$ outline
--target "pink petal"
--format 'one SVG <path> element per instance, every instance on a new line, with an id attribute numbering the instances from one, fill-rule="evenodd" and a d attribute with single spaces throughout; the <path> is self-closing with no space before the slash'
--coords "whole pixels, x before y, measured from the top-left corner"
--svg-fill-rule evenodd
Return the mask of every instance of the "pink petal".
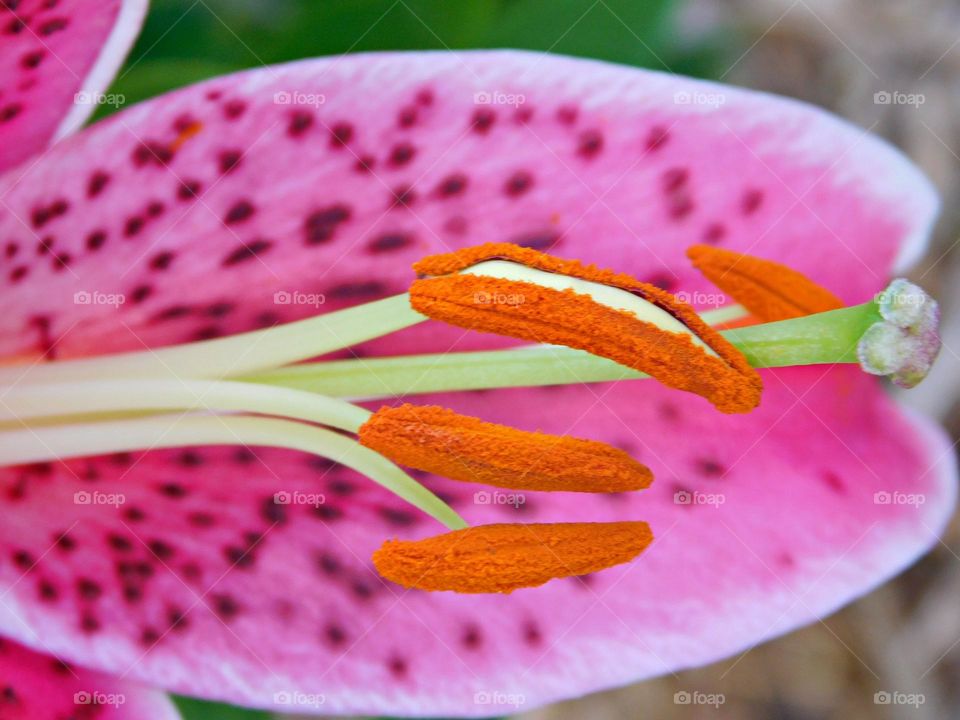
<path id="1" fill-rule="evenodd" d="M 0 640 L 0 708 L 4 720 L 61 720 L 65 718 L 101 718 L 113 720 L 128 718 L 135 720 L 175 720 L 180 717 L 170 700 L 161 693 L 116 680 L 68 664 L 51 656 L 37 653 L 10 641 Z"/>
<path id="2" fill-rule="evenodd" d="M 51 142 L 78 129 L 98 104 L 90 100 L 105 91 L 136 37 L 147 8 L 147 0 L 65 0 L 51 3 L 44 0 L 8 0 L 0 5 L 0 128 L 3 138 L 0 148 L 0 170 L 10 168 L 43 149 Z"/>
<path id="3" fill-rule="evenodd" d="M 25 171 L 0 179 L 1 278 L 7 311 L 0 319 L 0 353 L 17 354 L 54 349 L 60 356 L 158 345 L 229 333 L 317 312 L 315 304 L 284 305 L 273 298 L 278 291 L 325 296 L 327 310 L 404 290 L 411 278 L 409 264 L 421 255 L 491 240 L 510 240 L 597 262 L 688 293 L 702 305 L 716 304 L 716 293 L 684 259 L 685 247 L 702 240 L 786 262 L 855 303 L 879 290 L 895 258 L 914 258 L 937 210 L 931 186 L 908 161 L 882 141 L 812 107 L 781 98 L 603 63 L 515 52 L 385 54 L 307 61 L 215 79 L 124 111 L 54 149 Z M 391 353 L 428 346 L 444 350 L 461 332 L 432 329 L 390 341 Z M 472 335 L 469 346 L 489 345 L 490 339 Z"/>
<path id="4" fill-rule="evenodd" d="M 387 537 L 419 537 L 439 532 L 437 524 L 404 509 L 368 480 L 292 453 L 213 448 L 102 459 L 3 471 L 0 510 L 8 520 L 0 531 L 0 579 L 15 617 L 0 618 L 3 632 L 77 662 L 188 694 L 303 712 L 488 716 L 511 712 L 506 697 L 522 694 L 523 708 L 717 659 L 824 616 L 902 569 L 933 543 L 954 508 L 955 470 L 949 444 L 928 422 L 904 416 L 869 377 L 852 368 L 765 371 L 768 393 L 756 414 L 730 417 L 704 412 L 703 401 L 650 383 L 464 394 L 430 399 L 497 421 L 608 440 L 629 450 L 653 469 L 658 480 L 645 493 L 601 497 L 527 493 L 517 509 L 482 488 L 429 478 L 471 522 L 646 519 L 658 538 L 639 561 L 586 578 L 555 581 L 541 588 L 493 597 L 405 591 L 376 578 L 369 555 Z M 479 693 L 501 693 L 497 706 L 476 701 Z M 287 492 L 300 503 L 276 505 L 276 492 Z M 677 492 L 691 493 L 692 504 L 677 503 Z"/>

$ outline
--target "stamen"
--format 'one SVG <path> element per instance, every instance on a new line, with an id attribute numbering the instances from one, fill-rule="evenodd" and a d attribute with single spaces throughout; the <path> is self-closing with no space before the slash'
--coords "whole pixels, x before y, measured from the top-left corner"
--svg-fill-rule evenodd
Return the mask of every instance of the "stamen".
<path id="1" fill-rule="evenodd" d="M 360 442 L 397 463 L 465 482 L 482 483 L 504 488 L 543 491 L 570 491 L 599 493 L 632 491 L 648 487 L 653 479 L 651 471 L 623 451 L 601 442 L 535 432 L 528 432 L 462 415 L 443 407 L 406 404 L 395 408 L 385 407 L 376 412 L 359 430 Z"/>
<path id="2" fill-rule="evenodd" d="M 695 267 L 720 289 L 747 309 L 762 322 L 769 322 L 800 317 L 843 307 L 843 302 L 832 293 L 800 273 L 782 264 L 748 255 L 704 245 L 695 245 L 686 250 Z"/>
<path id="3" fill-rule="evenodd" d="M 498 524 L 473 527 L 415 541 L 386 541 L 373 555 L 374 565 L 383 577 L 405 587 L 431 591 L 452 591 L 462 593 L 509 593 L 521 588 L 539 586 L 552 579 L 587 574 L 631 561 L 651 544 L 653 536 L 646 522 L 613 522 L 609 523 Z"/>
<path id="4" fill-rule="evenodd" d="M 868 373 L 890 377 L 896 385 L 906 388 L 912 388 L 925 378 L 940 350 L 939 323 L 940 313 L 938 303 L 918 286 L 904 279 L 895 279 L 877 298 L 877 304 L 882 320 L 873 324 L 863 335 L 857 347 L 857 354 L 862 368 Z"/>
<path id="5" fill-rule="evenodd" d="M 416 272 L 427 277 L 414 282 L 410 290 L 411 305 L 416 311 L 459 327 L 581 349 L 646 373 L 670 387 L 693 392 L 709 399 L 722 413 L 748 412 L 758 405 L 762 388 L 760 377 L 735 347 L 710 327 L 689 306 L 656 287 L 627 276 L 509 244 L 490 244 L 426 258 L 413 265 Z M 478 264 L 490 259 L 505 259 L 514 262 L 525 280 L 475 275 Z M 565 275 L 565 290 L 549 287 Z M 614 292 L 618 300 L 606 300 Z"/>

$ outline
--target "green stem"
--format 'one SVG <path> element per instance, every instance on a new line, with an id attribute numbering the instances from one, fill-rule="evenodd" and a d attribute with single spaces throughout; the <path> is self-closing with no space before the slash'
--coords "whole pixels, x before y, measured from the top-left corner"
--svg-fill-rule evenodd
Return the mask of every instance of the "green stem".
<path id="1" fill-rule="evenodd" d="M 312 391 L 331 396 L 368 399 L 457 390 L 572 384 L 643 378 L 644 374 L 582 351 L 563 347 L 535 346 L 507 350 L 391 357 L 327 362 L 282 368 L 241 378 L 247 381 Z M 723 335 L 742 351 L 753 366 L 757 368 L 857 362 L 855 351 L 859 338 L 880 317 L 875 302 L 800 318 L 724 331 Z"/>

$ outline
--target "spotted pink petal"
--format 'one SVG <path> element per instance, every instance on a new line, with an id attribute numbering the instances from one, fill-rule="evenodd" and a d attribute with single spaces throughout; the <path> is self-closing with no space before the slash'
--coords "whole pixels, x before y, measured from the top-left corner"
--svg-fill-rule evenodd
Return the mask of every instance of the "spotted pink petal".
<path id="1" fill-rule="evenodd" d="M 473 393 L 423 399 L 494 421 L 605 440 L 627 448 L 656 472 L 657 482 L 644 494 L 592 497 L 528 494 L 516 508 L 441 478 L 425 478 L 472 522 L 646 519 L 659 539 L 632 565 L 499 597 L 408 592 L 377 579 L 368 557 L 384 538 L 433 535 L 439 528 L 352 472 L 287 452 L 215 448 L 128 455 L 1 471 L 0 582 L 16 617 L 0 617 L 1 632 L 75 661 L 186 693 L 299 712 L 489 716 L 718 659 L 821 617 L 899 571 L 932 544 L 954 505 L 956 469 L 942 432 L 895 407 L 871 377 L 846 367 L 766 371 L 763 407 L 748 416 L 719 416 L 700 399 L 645 383 Z M 0 237 L 11 237 L 0 342 L 9 355 L 52 350 L 63 356 L 163 344 L 235 331 L 315 312 L 313 307 L 273 303 L 276 291 L 325 294 L 330 309 L 405 289 L 410 261 L 424 253 L 489 240 L 516 240 L 615 268 L 689 292 L 710 292 L 682 258 L 686 245 L 703 239 L 790 263 L 853 302 L 878 291 L 896 257 L 914 254 L 937 205 L 926 181 L 893 149 L 817 111 L 770 97 L 585 61 L 500 52 L 356 57 L 303 63 L 223 78 L 124 113 L 55 148 L 18 183 L 5 179 L 9 212 L 33 225 L 33 237 L 11 216 L 0 218 Z M 367 346 L 370 354 L 489 347 L 497 340 L 431 325 Z M 525 97 L 520 107 L 474 103 L 483 92 Z M 93 299 L 94 293 L 126 297 L 119 311 Z M 298 492 L 303 504 L 276 505 L 277 491 Z"/>
<path id="2" fill-rule="evenodd" d="M 685 258 L 685 247 L 704 241 L 786 262 L 853 302 L 865 300 L 882 285 L 893 259 L 915 255 L 932 221 L 937 202 L 928 182 L 897 152 L 872 136 L 815 109 L 772 96 L 593 62 L 511 52 L 370 55 L 302 62 L 219 78 L 128 109 L 54 149 L 22 173 L 0 178 L 0 242 L 5 244 L 0 276 L 6 311 L 0 319 L 0 354 L 55 349 L 61 355 L 139 348 L 229 333 L 315 312 L 314 304 L 277 305 L 275 292 L 323 294 L 328 310 L 406 289 L 410 265 L 422 255 L 481 242 L 508 240 L 608 265 L 708 301 L 717 295 Z M 462 332 L 429 330 L 431 346 L 444 350 Z M 395 353 L 424 345 L 423 331 L 390 346 Z M 111 299 L 126 300 L 118 314 Z"/>
<path id="3" fill-rule="evenodd" d="M 104 92 L 137 36 L 147 5 L 147 0 L 1 0 L 0 5 L 0 136 L 0 170 L 10 168 L 42 150 L 51 142 L 78 129 L 96 107 L 98 95 Z"/>
<path id="4" fill-rule="evenodd" d="M 46 655 L 39 654 L 10 641 L 0 640 L 0 709 L 4 720 L 61 720 L 65 718 L 102 718 L 106 720 L 176 720 L 180 717 L 169 699 L 159 692 L 146 689 L 76 667 Z"/>

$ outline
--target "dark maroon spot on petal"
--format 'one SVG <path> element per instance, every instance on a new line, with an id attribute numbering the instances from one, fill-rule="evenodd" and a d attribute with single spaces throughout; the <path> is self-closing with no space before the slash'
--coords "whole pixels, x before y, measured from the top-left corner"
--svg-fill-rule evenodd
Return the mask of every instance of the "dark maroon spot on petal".
<path id="1" fill-rule="evenodd" d="M 668 201 L 668 211 L 671 217 L 677 220 L 683 219 L 691 214 L 694 209 L 694 204 L 692 199 L 687 192 L 679 192 L 669 196 Z"/>
<path id="2" fill-rule="evenodd" d="M 26 23 L 23 19 L 16 17 L 8 23 L 5 29 L 6 33 L 13 35 L 19 34 L 22 30 L 26 28 Z"/>
<path id="3" fill-rule="evenodd" d="M 727 471 L 725 467 L 715 459 L 709 458 L 701 458 L 696 461 L 696 468 L 701 474 L 707 477 L 716 478 L 723 477 Z"/>
<path id="4" fill-rule="evenodd" d="M 525 643 L 532 646 L 537 646 L 541 644 L 543 639 L 542 634 L 537 624 L 532 621 L 529 621 L 524 624 L 522 631 L 523 638 Z"/>
<path id="5" fill-rule="evenodd" d="M 175 305 L 162 310 L 158 312 L 151 317 L 151 321 L 155 322 L 159 322 L 181 318 L 185 317 L 191 313 L 191 308 L 183 305 Z"/>
<path id="6" fill-rule="evenodd" d="M 188 613 L 180 608 L 174 606 L 167 609 L 167 619 L 171 630 L 179 632 L 185 630 L 189 624 L 186 615 Z"/>
<path id="7" fill-rule="evenodd" d="M 654 126 L 648 133 L 645 144 L 646 150 L 652 152 L 658 150 L 667 143 L 670 137 L 669 131 L 664 126 Z"/>
<path id="8" fill-rule="evenodd" d="M 37 248 L 37 255 L 41 256 L 49 254 L 53 247 L 55 240 L 50 236 L 42 238 L 38 243 Z"/>
<path id="9" fill-rule="evenodd" d="M 287 128 L 287 134 L 291 137 L 299 137 L 303 135 L 312 127 L 314 120 L 313 114 L 306 110 L 295 110 L 290 113 Z"/>
<path id="10" fill-rule="evenodd" d="M 76 587 L 77 593 L 81 599 L 90 601 L 98 599 L 102 594 L 102 588 L 100 584 L 93 580 L 88 578 L 81 577 L 76 580 Z"/>
<path id="11" fill-rule="evenodd" d="M 379 513 L 384 520 L 388 523 L 400 527 L 409 527 L 417 523 L 418 517 L 412 513 L 403 509 L 387 506 L 379 508 Z"/>
<path id="12" fill-rule="evenodd" d="M 573 125 L 577 120 L 579 114 L 579 110 L 576 106 L 570 105 L 563 105 L 556 110 L 556 119 L 563 124 L 568 125 Z"/>
<path id="13" fill-rule="evenodd" d="M 726 229 L 724 225 L 720 223 L 710 223 L 705 229 L 702 236 L 703 241 L 708 244 L 714 245 L 719 243 L 726 236 Z"/>
<path id="14" fill-rule="evenodd" d="M 138 603 L 143 598 L 143 589 L 139 585 L 131 584 L 127 584 L 123 586 L 122 593 L 125 601 L 132 604 Z"/>
<path id="15" fill-rule="evenodd" d="M 185 450 L 177 454 L 175 462 L 180 466 L 187 468 L 195 468 L 204 464 L 203 456 L 195 450 Z"/>
<path id="16" fill-rule="evenodd" d="M 67 28 L 69 24 L 69 19 L 60 17 L 62 18 L 54 18 L 46 21 L 41 24 L 38 29 L 39 34 L 43 36 L 48 36 Z"/>
<path id="17" fill-rule="evenodd" d="M 376 158 L 368 154 L 360 156 L 354 166 L 354 168 L 357 172 L 364 173 L 370 172 L 375 166 L 376 162 Z"/>
<path id="18" fill-rule="evenodd" d="M 143 229 L 145 222 L 143 218 L 139 216 L 131 216 L 125 221 L 124 230 L 124 235 L 128 238 L 136 236 Z"/>
<path id="19" fill-rule="evenodd" d="M 325 504 L 323 505 L 313 506 L 310 510 L 314 516 L 324 521 L 335 521 L 339 519 L 343 516 L 343 511 L 334 506 Z"/>
<path id="20" fill-rule="evenodd" d="M 156 218 L 162 215 L 165 210 L 165 205 L 161 201 L 155 200 L 147 204 L 146 213 L 149 218 Z"/>
<path id="21" fill-rule="evenodd" d="M 545 231 L 547 232 L 533 233 L 517 236 L 511 239 L 510 242 L 525 247 L 538 250 L 543 250 L 551 248 L 558 244 L 560 240 L 559 234 L 551 231 Z"/>
<path id="22" fill-rule="evenodd" d="M 229 267 L 250 260 L 259 256 L 268 251 L 272 246 L 273 242 L 263 239 L 256 239 L 248 243 L 245 243 L 233 251 L 224 258 L 221 264 L 225 267 Z"/>
<path id="23" fill-rule="evenodd" d="M 221 173 L 225 174 L 234 170 L 240 163 L 242 159 L 242 152 L 239 150 L 232 149 L 221 151 L 218 156 L 218 165 Z"/>
<path id="24" fill-rule="evenodd" d="M 342 569 L 342 564 L 336 557 L 327 553 L 320 553 L 316 559 L 317 566 L 320 571 L 329 576 L 335 576 L 339 574 Z"/>
<path id="25" fill-rule="evenodd" d="M 213 609 L 219 618 L 225 621 L 229 621 L 235 618 L 240 612 L 240 606 L 236 599 L 230 595 L 221 593 L 211 595 Z"/>
<path id="26" fill-rule="evenodd" d="M 240 117 L 244 113 L 247 108 L 247 104 L 242 100 L 234 99 L 225 103 L 223 107 L 223 113 L 226 119 L 230 120 L 234 120 Z"/>
<path id="27" fill-rule="evenodd" d="M 416 149 L 409 143 L 400 143 L 393 147 L 390 153 L 389 160 L 389 164 L 395 167 L 400 167 L 409 163 L 414 157 L 416 153 Z"/>
<path id="28" fill-rule="evenodd" d="M 252 449 L 245 447 L 241 447 L 234 452 L 233 457 L 234 462 L 245 465 L 249 464 L 257 460 L 258 458 L 257 454 Z"/>
<path id="29" fill-rule="evenodd" d="M 350 143 L 354 135 L 354 130 L 352 125 L 343 122 L 332 125 L 330 131 L 331 131 L 330 146 L 336 148 L 341 148 Z"/>
<path id="30" fill-rule="evenodd" d="M 678 190 L 687 184 L 689 179 L 689 171 L 685 168 L 671 168 L 663 173 L 662 178 L 662 185 L 665 192 L 670 193 Z"/>
<path id="31" fill-rule="evenodd" d="M 94 633 L 100 630 L 101 626 L 100 621 L 93 615 L 89 613 L 84 613 L 81 618 L 80 627 L 82 631 L 88 634 Z"/>
<path id="32" fill-rule="evenodd" d="M 143 167 L 149 164 L 162 167 L 172 160 L 174 154 L 172 149 L 168 146 L 158 141 L 141 141 L 134 149 L 132 156 L 132 161 L 136 167 Z"/>
<path id="33" fill-rule="evenodd" d="M 215 325 L 207 325 L 196 330 L 191 334 L 190 339 L 192 341 L 202 341 L 214 339 L 223 335 L 223 333 L 221 329 Z"/>
<path id="34" fill-rule="evenodd" d="M 420 105 L 426 107 L 433 105 L 435 98 L 433 91 L 428 88 L 422 88 L 416 93 L 415 102 Z"/>
<path id="35" fill-rule="evenodd" d="M 187 201 L 195 199 L 199 194 L 202 188 L 202 184 L 198 181 L 194 180 L 183 180 L 180 184 L 177 190 L 177 195 L 180 200 Z"/>
<path id="36" fill-rule="evenodd" d="M 12 553 L 11 558 L 16 567 L 23 571 L 31 570 L 36 564 L 32 555 L 28 552 L 24 550 L 17 550 Z"/>
<path id="37" fill-rule="evenodd" d="M 58 253 L 54 256 L 52 264 L 54 271 L 60 271 L 70 265 L 72 261 L 72 256 L 68 253 Z"/>
<path id="38" fill-rule="evenodd" d="M 56 536 L 55 541 L 56 546 L 61 550 L 67 552 L 74 550 L 76 547 L 76 541 L 69 535 L 67 531 L 64 531 Z"/>
<path id="39" fill-rule="evenodd" d="M 15 284 L 23 280 L 29 272 L 29 268 L 25 266 L 18 266 L 12 270 L 9 274 L 9 279 L 11 283 Z"/>
<path id="40" fill-rule="evenodd" d="M 205 314 L 214 318 L 221 318 L 230 314 L 235 308 L 233 304 L 227 301 L 221 301 L 211 305 L 205 310 Z"/>
<path id="41" fill-rule="evenodd" d="M 277 501 L 282 497 L 271 495 L 261 501 L 261 516 L 269 523 L 280 525 L 284 524 L 288 521 L 287 506 Z"/>
<path id="42" fill-rule="evenodd" d="M 820 476 L 829 489 L 836 494 L 842 495 L 847 493 L 847 487 L 845 482 L 838 475 L 831 471 L 826 471 Z"/>
<path id="43" fill-rule="evenodd" d="M 41 228 L 51 221 L 65 214 L 69 209 L 69 204 L 63 197 L 55 200 L 48 205 L 35 207 L 31 213 L 31 222 L 34 228 Z"/>
<path id="44" fill-rule="evenodd" d="M 166 497 L 173 499 L 181 499 L 187 496 L 188 492 L 184 486 L 174 482 L 169 482 L 158 485 L 158 491 Z"/>
<path id="45" fill-rule="evenodd" d="M 387 207 L 407 207 L 413 204 L 417 200 L 417 195 L 414 189 L 406 185 L 396 187 L 392 191 L 392 197 Z"/>
<path id="46" fill-rule="evenodd" d="M 165 541 L 158 539 L 152 539 L 147 542 L 147 546 L 151 553 L 159 559 L 163 561 L 167 561 L 174 555 L 175 551 L 171 545 Z"/>
<path id="47" fill-rule="evenodd" d="M 86 194 L 90 199 L 97 196 L 102 192 L 109 182 L 111 178 L 109 174 L 101 170 L 97 170 L 88 179 Z"/>
<path id="48" fill-rule="evenodd" d="M 163 271 L 168 269 L 175 258 L 175 253 L 168 251 L 161 251 L 152 257 L 149 262 L 149 267 L 155 271 Z"/>
<path id="49" fill-rule="evenodd" d="M 409 669 L 407 661 L 401 657 L 395 656 L 388 660 L 387 666 L 390 672 L 393 676 L 399 679 L 403 679 L 407 676 Z"/>
<path id="50" fill-rule="evenodd" d="M 480 648 L 483 642 L 482 635 L 479 627 L 474 624 L 470 624 L 465 627 L 461 636 L 461 642 L 464 647 L 469 650 L 476 650 Z"/>
<path id="51" fill-rule="evenodd" d="M 4 254 L 5 258 L 10 259 L 15 257 L 19 251 L 19 245 L 14 242 L 8 242 L 4 249 Z"/>
<path id="52" fill-rule="evenodd" d="M 522 170 L 513 173 L 507 180 L 504 186 L 504 191 L 508 196 L 517 197 L 527 192 L 534 185 L 534 179 L 531 173 Z"/>
<path id="53" fill-rule="evenodd" d="M 202 511 L 196 511 L 187 515 L 187 520 L 190 525 L 199 528 L 208 528 L 214 526 L 216 523 L 216 519 L 212 514 Z"/>
<path id="54" fill-rule="evenodd" d="M 471 121 L 471 129 L 478 134 L 484 135 L 488 133 L 496 121 L 496 114 L 493 110 L 486 108 L 481 108 L 474 111 Z"/>
<path id="55" fill-rule="evenodd" d="M 647 277 L 644 281 L 659 288 L 668 292 L 672 292 L 675 288 L 679 279 L 667 271 L 662 271 L 664 272 L 655 273 Z"/>
<path id="56" fill-rule="evenodd" d="M 39 66 L 45 57 L 45 53 L 41 50 L 36 50 L 38 51 L 29 52 L 21 57 L 21 66 L 25 69 L 33 69 Z"/>
<path id="57" fill-rule="evenodd" d="M 59 599 L 59 592 L 55 585 L 50 581 L 46 579 L 40 579 L 37 584 L 37 591 L 40 599 L 45 602 L 53 602 Z"/>
<path id="58" fill-rule="evenodd" d="M 236 224 L 244 221 L 251 217 L 255 211 L 253 204 L 249 200 L 243 199 L 234 203 L 227 212 L 224 218 L 225 224 Z"/>
<path id="59" fill-rule="evenodd" d="M 101 248 L 106 243 L 107 236 L 104 230 L 96 230 L 88 234 L 85 240 L 85 244 L 88 250 L 95 251 Z"/>
<path id="60" fill-rule="evenodd" d="M 131 302 L 134 304 L 140 304 L 150 297 L 153 291 L 152 286 L 143 284 L 135 287 L 131 293 Z"/>
<path id="61" fill-rule="evenodd" d="M 604 138 L 601 132 L 592 128 L 581 133 L 578 140 L 577 154 L 585 158 L 590 159 L 596 156 L 602 151 L 604 144 Z"/>
<path id="62" fill-rule="evenodd" d="M 151 648 L 159 642 L 161 638 L 161 634 L 154 628 L 150 627 L 146 627 L 141 630 L 140 639 L 140 643 L 148 648 Z"/>
<path id="63" fill-rule="evenodd" d="M 401 233 L 386 233 L 372 240 L 368 245 L 368 249 L 372 252 L 376 253 L 383 252 L 389 252 L 403 249 L 411 245 L 414 241 L 413 237 L 407 234 Z"/>
<path id="64" fill-rule="evenodd" d="M 233 545 L 224 548 L 224 556 L 231 565 L 240 568 L 250 568 L 254 563 L 255 559 L 251 549 Z"/>
<path id="65" fill-rule="evenodd" d="M 760 208 L 763 201 L 763 195 L 762 191 L 755 189 L 749 189 L 743 193 L 741 200 L 741 210 L 744 215 L 750 215 Z"/>
<path id="66" fill-rule="evenodd" d="M 327 294 L 332 298 L 343 300 L 347 300 L 372 297 L 384 295 L 387 291 L 386 285 L 378 281 L 370 280 L 352 283 L 346 283 L 335 286 L 329 290 Z"/>
<path id="67" fill-rule="evenodd" d="M 183 113 L 176 117 L 172 125 L 174 131 L 179 135 L 187 132 L 196 127 L 198 123 L 195 117 L 188 113 Z"/>
<path id="68" fill-rule="evenodd" d="M 532 120 L 534 113 L 533 108 L 526 106 L 521 106 L 516 109 L 514 115 L 514 120 L 516 123 L 525 125 Z"/>
<path id="69" fill-rule="evenodd" d="M 109 534 L 107 538 L 108 545 L 113 549 L 119 552 L 129 552 L 133 550 L 133 545 L 132 541 L 125 537 L 117 534 Z"/>
<path id="70" fill-rule="evenodd" d="M 462 194 L 466 188 L 468 181 L 467 176 L 462 173 L 455 173 L 448 176 L 441 181 L 437 187 L 435 193 L 442 198 L 447 198 L 456 196 Z"/>
<path id="71" fill-rule="evenodd" d="M 325 628 L 323 634 L 324 637 L 329 644 L 334 647 L 341 647 L 347 642 L 347 635 L 342 627 L 333 623 L 329 623 Z"/>
<path id="72" fill-rule="evenodd" d="M 351 215 L 351 208 L 344 204 L 338 204 L 319 209 L 309 213 L 304 222 L 304 240 L 307 245 L 316 245 L 323 244 L 331 240 L 340 224 L 350 219 Z"/>
<path id="73" fill-rule="evenodd" d="M 221 90 L 211 90 L 206 93 L 206 99 L 210 101 L 216 101 L 220 99 L 223 94 Z"/>
<path id="74" fill-rule="evenodd" d="M 418 111 L 416 107 L 412 106 L 403 107 L 398 113 L 397 118 L 397 125 L 401 128 L 411 128 L 417 123 L 418 117 Z"/>

